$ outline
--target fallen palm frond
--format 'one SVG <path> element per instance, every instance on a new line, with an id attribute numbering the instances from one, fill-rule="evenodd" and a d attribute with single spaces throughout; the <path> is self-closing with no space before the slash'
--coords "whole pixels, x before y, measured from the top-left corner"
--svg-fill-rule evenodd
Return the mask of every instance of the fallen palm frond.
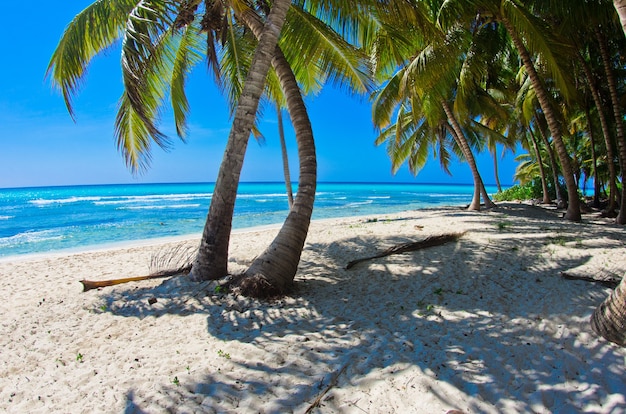
<path id="1" fill-rule="evenodd" d="M 357 259 L 352 261 L 347 264 L 346 269 L 350 269 L 355 265 L 362 262 L 395 254 L 399 254 L 403 253 L 440 245 L 457 240 L 463 236 L 465 232 L 460 233 L 450 233 L 428 237 L 420 241 L 404 243 L 393 246 L 380 253 L 373 256 Z"/>
<path id="2" fill-rule="evenodd" d="M 565 279 L 572 280 L 580 280 L 599 284 L 606 287 L 614 289 L 618 286 L 622 278 L 618 276 L 607 272 L 599 271 L 593 275 L 584 275 L 573 273 L 565 272 L 561 272 L 561 276 Z"/>
<path id="3" fill-rule="evenodd" d="M 116 285 L 131 282 L 147 280 L 188 274 L 191 270 L 193 260 L 198 247 L 182 244 L 175 246 L 162 249 L 152 255 L 149 268 L 152 272 L 148 275 L 97 281 L 81 280 L 83 287 L 83 292 L 98 288 Z"/>

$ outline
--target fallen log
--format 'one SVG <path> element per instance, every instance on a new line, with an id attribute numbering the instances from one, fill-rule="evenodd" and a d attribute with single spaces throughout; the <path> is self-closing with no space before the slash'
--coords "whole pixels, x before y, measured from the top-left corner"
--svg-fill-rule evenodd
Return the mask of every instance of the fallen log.
<path id="1" fill-rule="evenodd" d="M 597 283 L 603 286 L 608 288 L 615 289 L 619 284 L 622 278 L 612 275 L 601 274 L 597 276 L 587 276 L 569 273 L 565 272 L 561 272 L 561 277 L 568 280 L 580 280 L 588 282 Z"/>
<path id="2" fill-rule="evenodd" d="M 166 270 L 144 276 L 132 277 L 97 281 L 82 280 L 79 282 L 83 284 L 83 292 L 98 288 L 116 285 L 131 282 L 162 278 L 178 275 L 184 275 L 189 273 L 191 269 L 191 266 L 185 266 L 178 269 Z"/>
<path id="3" fill-rule="evenodd" d="M 428 237 L 420 241 L 404 243 L 393 246 L 380 253 L 373 256 L 358 259 L 351 261 L 346 265 L 346 269 L 350 269 L 357 264 L 362 262 L 395 254 L 399 254 L 403 253 L 440 245 L 457 240 L 463 236 L 465 232 L 460 233 L 450 233 Z"/>

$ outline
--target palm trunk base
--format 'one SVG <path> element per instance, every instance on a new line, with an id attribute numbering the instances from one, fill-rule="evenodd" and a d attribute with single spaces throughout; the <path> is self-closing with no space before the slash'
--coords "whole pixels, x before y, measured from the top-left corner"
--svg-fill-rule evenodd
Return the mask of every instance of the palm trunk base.
<path id="1" fill-rule="evenodd" d="M 247 273 L 233 277 L 228 284 L 229 289 L 235 290 L 243 296 L 261 299 L 269 299 L 283 296 L 293 289 L 293 283 L 289 284 L 290 285 L 279 286 L 270 282 L 263 274 L 257 274 L 251 275 Z"/>
<path id="2" fill-rule="evenodd" d="M 598 306 L 592 315 L 590 321 L 593 331 L 607 340 L 621 346 L 626 346 L 626 282 L 622 281 L 606 300 Z"/>

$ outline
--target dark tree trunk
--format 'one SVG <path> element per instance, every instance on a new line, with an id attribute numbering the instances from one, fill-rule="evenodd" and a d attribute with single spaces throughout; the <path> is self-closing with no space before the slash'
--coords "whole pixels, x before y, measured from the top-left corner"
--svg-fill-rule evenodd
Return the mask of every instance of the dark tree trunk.
<path id="1" fill-rule="evenodd" d="M 619 211 L 616 221 L 619 224 L 626 224 L 626 190 L 625 186 L 626 180 L 626 140 L 624 130 L 623 114 L 620 103 L 620 97 L 618 91 L 616 78 L 610 62 L 610 58 L 605 38 L 598 28 L 596 33 L 602 58 L 607 83 L 609 88 L 611 100 L 616 126 L 616 137 L 620 163 L 622 176 L 622 186 L 621 199 Z"/>
<path id="2" fill-rule="evenodd" d="M 565 145 L 562 139 L 561 125 L 550 101 L 549 95 L 542 82 L 535 68 L 529 53 L 522 41 L 520 37 L 515 31 L 511 23 L 504 17 L 502 21 L 507 30 L 522 61 L 527 74 L 530 80 L 546 120 L 561 164 L 561 168 L 568 192 L 568 205 L 565 218 L 571 221 L 581 221 L 580 205 L 578 195 L 578 189 L 571 166 L 570 158 Z"/>
<path id="3" fill-rule="evenodd" d="M 550 204 L 551 200 L 547 183 L 547 179 L 540 150 L 535 136 L 531 128 L 528 128 L 531 140 L 536 156 L 539 168 L 542 185 L 543 198 L 542 199 L 542 204 Z"/>
<path id="4" fill-rule="evenodd" d="M 606 116 L 603 103 L 598 90 L 596 79 L 584 58 L 578 53 L 578 59 L 582 68 L 598 114 L 605 144 L 606 146 L 607 164 L 609 172 L 609 196 L 608 205 L 606 210 L 608 214 L 613 214 L 616 209 L 616 194 L 618 193 L 617 184 L 617 172 L 613 161 L 615 158 L 609 125 Z M 599 184 L 595 176 L 596 184 L 596 190 Z"/>

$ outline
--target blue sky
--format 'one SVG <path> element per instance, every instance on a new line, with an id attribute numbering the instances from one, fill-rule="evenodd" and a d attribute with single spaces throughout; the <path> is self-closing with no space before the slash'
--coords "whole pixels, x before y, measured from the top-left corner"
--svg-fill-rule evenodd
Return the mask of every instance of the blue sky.
<path id="1" fill-rule="evenodd" d="M 4 63 L 0 68 L 0 187 L 15 187 L 90 184 L 168 182 L 209 182 L 215 180 L 230 127 L 230 118 L 223 99 L 213 85 L 212 79 L 202 65 L 196 68 L 190 79 L 188 91 L 191 104 L 190 133 L 186 144 L 176 138 L 171 120 L 165 115 L 161 127 L 173 140 L 174 144 L 169 153 L 154 147 L 151 168 L 140 176 L 132 176 L 115 146 L 113 128 L 117 102 L 122 90 L 118 54 L 115 49 L 95 59 L 90 68 L 81 92 L 74 99 L 76 121 L 71 120 L 60 94 L 44 76 L 48 62 L 65 27 L 90 1 L 55 2 L 36 0 L 26 9 L 17 2 L 8 2 L 4 7 L 5 16 L 14 16 L 5 22 L 4 40 L 0 45 L 0 53 Z M 350 97 L 343 92 L 328 88 L 317 96 L 306 99 L 315 134 L 318 158 L 318 180 L 323 181 L 453 183 L 472 183 L 468 166 L 457 164 L 452 168 L 453 177 L 441 172 L 437 160 L 432 160 L 416 178 L 404 167 L 394 176 L 384 148 L 373 145 L 376 134 L 371 121 L 370 106 L 366 99 Z M 275 113 L 268 106 L 260 126 L 266 140 L 265 144 L 250 143 L 242 174 L 242 181 L 279 181 L 283 179 Z M 510 153 L 500 163 L 500 180 L 505 186 L 512 183 L 515 166 Z M 493 164 L 488 154 L 478 156 L 480 170 L 486 184 L 494 184 Z M 297 181 L 297 153 L 292 131 L 288 129 L 287 138 L 293 179 Z"/>

